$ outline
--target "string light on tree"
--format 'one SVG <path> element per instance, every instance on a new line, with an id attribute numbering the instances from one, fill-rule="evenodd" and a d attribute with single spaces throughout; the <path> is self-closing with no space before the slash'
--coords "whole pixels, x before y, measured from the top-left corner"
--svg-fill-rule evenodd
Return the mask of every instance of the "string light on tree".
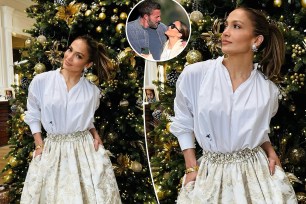
<path id="1" fill-rule="evenodd" d="M 282 3 L 282 0 L 274 0 L 274 2 L 273 2 L 275 7 L 281 7 Z"/>

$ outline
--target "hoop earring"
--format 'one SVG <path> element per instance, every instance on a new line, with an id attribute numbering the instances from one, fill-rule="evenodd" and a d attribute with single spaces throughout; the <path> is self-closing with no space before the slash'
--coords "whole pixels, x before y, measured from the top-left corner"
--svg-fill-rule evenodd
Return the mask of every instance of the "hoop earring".
<path id="1" fill-rule="evenodd" d="M 251 48 L 254 53 L 258 52 L 258 49 L 254 43 Z"/>

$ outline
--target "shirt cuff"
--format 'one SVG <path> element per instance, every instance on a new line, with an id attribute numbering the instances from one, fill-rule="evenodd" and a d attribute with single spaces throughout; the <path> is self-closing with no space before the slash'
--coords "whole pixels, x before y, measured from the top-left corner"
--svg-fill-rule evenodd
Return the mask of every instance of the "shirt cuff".
<path id="1" fill-rule="evenodd" d="M 41 132 L 41 123 L 39 122 L 34 122 L 30 124 L 29 124 L 32 134 L 34 134 L 38 132 Z"/>
<path id="2" fill-rule="evenodd" d="M 184 134 L 177 136 L 181 149 L 182 150 L 193 148 L 195 148 L 195 138 L 193 134 L 189 134 L 188 133 Z"/>

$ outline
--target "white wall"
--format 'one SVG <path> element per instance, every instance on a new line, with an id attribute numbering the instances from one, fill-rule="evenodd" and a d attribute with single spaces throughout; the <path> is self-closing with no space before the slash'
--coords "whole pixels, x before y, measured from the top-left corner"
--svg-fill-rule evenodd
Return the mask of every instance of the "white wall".
<path id="1" fill-rule="evenodd" d="M 27 17 L 25 10 L 29 6 L 35 4 L 29 0 L 1 0 L 0 3 L 0 90 L 10 88 L 14 81 L 13 59 L 13 55 L 12 36 L 23 36 L 26 38 L 29 34 L 23 33 L 23 29 L 28 29 L 32 27 L 34 20 Z"/>

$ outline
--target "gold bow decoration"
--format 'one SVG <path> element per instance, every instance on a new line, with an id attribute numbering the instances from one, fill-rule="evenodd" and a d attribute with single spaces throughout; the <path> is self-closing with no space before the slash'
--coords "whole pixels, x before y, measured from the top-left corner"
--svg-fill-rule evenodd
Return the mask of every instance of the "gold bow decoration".
<path id="1" fill-rule="evenodd" d="M 45 51 L 45 53 L 48 57 L 49 60 L 52 65 L 60 65 L 62 59 L 62 55 L 63 51 L 59 51 L 58 48 L 60 43 L 58 41 L 54 41 L 53 44 L 53 46 L 51 50 L 47 51 Z"/>
<path id="2" fill-rule="evenodd" d="M 125 154 L 126 155 L 120 154 L 117 159 L 117 163 L 119 164 L 113 164 L 113 168 L 116 175 L 122 175 L 122 173 L 126 172 L 129 168 L 131 164 L 131 161 L 129 155 Z"/>
<path id="3" fill-rule="evenodd" d="M 201 34 L 201 38 L 205 41 L 211 53 L 219 53 L 221 50 L 221 37 L 222 33 L 220 33 L 220 27 L 222 23 L 221 20 L 217 19 L 213 22 L 212 31 L 208 31 L 207 33 L 203 33 Z"/>
<path id="4" fill-rule="evenodd" d="M 75 1 L 73 1 L 67 6 L 61 6 L 58 8 L 58 12 L 56 13 L 56 17 L 59 19 L 66 21 L 67 25 L 70 27 L 73 22 L 75 19 L 75 15 L 80 11 L 81 7 L 81 3 L 75 3 Z"/>

